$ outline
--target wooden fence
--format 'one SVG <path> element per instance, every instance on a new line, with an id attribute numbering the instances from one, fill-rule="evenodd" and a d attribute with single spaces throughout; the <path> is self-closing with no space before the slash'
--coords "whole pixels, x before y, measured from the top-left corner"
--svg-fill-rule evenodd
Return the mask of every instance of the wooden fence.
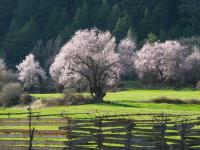
<path id="1" fill-rule="evenodd" d="M 190 115 L 180 115 L 152 114 L 137 114 L 105 116 L 101 116 L 89 119 L 72 119 L 69 114 L 38 115 L 30 111 L 27 113 L 23 113 L 28 116 L 24 118 L 20 118 L 21 114 L 16 115 L 12 117 L 15 114 L 9 114 L 7 118 L 5 114 L 0 114 L 1 118 L 0 119 L 0 150 L 77 150 L 145 150 L 187 150 L 200 149 L 200 129 L 198 129 L 200 122 L 198 115 L 188 116 Z"/>

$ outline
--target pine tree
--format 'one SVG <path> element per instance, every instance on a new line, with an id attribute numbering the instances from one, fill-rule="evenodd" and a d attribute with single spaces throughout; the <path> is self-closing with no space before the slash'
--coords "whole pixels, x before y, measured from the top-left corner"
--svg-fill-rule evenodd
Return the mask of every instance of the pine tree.
<path id="1" fill-rule="evenodd" d="M 130 19 L 129 19 L 128 15 L 126 15 L 123 17 L 118 19 L 118 20 L 113 31 L 113 33 L 115 36 L 117 40 L 118 41 L 124 38 L 126 35 L 131 25 Z"/>
<path id="2" fill-rule="evenodd" d="M 147 38 L 145 37 L 149 34 L 148 33 L 152 32 L 156 32 L 152 29 L 154 29 L 153 17 L 152 17 L 150 8 L 146 7 L 144 12 L 144 16 L 140 23 L 140 28 L 142 29 L 138 32 L 140 32 L 140 36 L 142 39 Z"/>
<path id="3" fill-rule="evenodd" d="M 42 37 L 43 35 L 45 38 L 45 34 L 47 33 L 43 32 L 46 30 L 44 30 L 47 25 L 51 12 L 52 14 L 53 7 L 49 0 L 40 0 L 39 6 L 38 9 L 36 16 L 37 19 L 37 23 Z"/>
<path id="4" fill-rule="evenodd" d="M 162 42 L 166 40 L 168 35 L 167 34 L 165 30 L 161 29 L 160 32 L 159 36 L 157 37 L 161 40 L 159 41 L 163 41 Z"/>
<path id="5" fill-rule="evenodd" d="M 80 28 L 83 29 L 91 26 L 90 15 L 90 11 L 89 11 L 90 9 L 87 3 L 88 2 L 84 2 L 82 6 L 79 8 L 78 9 L 76 13 L 74 18 L 73 23 L 75 30 L 80 29 Z"/>
<path id="6" fill-rule="evenodd" d="M 9 28 L 11 22 L 14 15 L 14 11 L 17 5 L 15 4 L 17 4 L 17 0 L 0 0 L 0 45 L 2 40 L 3 40 L 3 38 L 7 32 Z M 1 48 L 1 44 L 0 46 Z"/>
<path id="7" fill-rule="evenodd" d="M 109 14 L 109 9 L 110 9 L 108 4 L 106 0 L 102 0 L 102 1 L 97 13 L 96 24 L 97 27 L 102 29 L 106 29 L 107 26 L 106 21 Z"/>
<path id="8" fill-rule="evenodd" d="M 24 26 L 25 23 L 29 20 L 36 14 L 38 5 L 37 1 L 30 0 L 26 1 L 28 0 L 19 0 L 18 4 L 18 8 L 16 10 L 15 19 L 16 23 L 17 27 L 16 25 L 17 30 L 23 26 Z"/>
<path id="9" fill-rule="evenodd" d="M 17 63 L 18 63 L 20 59 L 21 59 L 30 52 L 30 50 L 33 46 L 36 41 L 36 40 L 38 33 L 36 23 L 34 19 L 32 18 L 17 32 L 16 33 L 9 36 L 8 39 L 5 40 L 3 49 L 4 48 L 6 52 L 5 56 L 7 61 L 11 63 L 8 64 L 12 67 Z"/>
<path id="10" fill-rule="evenodd" d="M 190 36 L 194 34 L 197 34 L 197 36 L 200 32 L 199 28 L 200 24 L 200 13 L 199 15 L 200 9 L 200 2 L 197 0 L 189 0 L 191 1 L 185 0 L 180 0 L 181 3 L 179 8 L 179 12 L 181 16 L 179 20 L 179 22 L 182 27 L 185 31 L 184 32 L 185 36 L 186 35 L 190 34 L 188 35 Z M 186 30 L 187 28 L 189 31 Z"/>
<path id="11" fill-rule="evenodd" d="M 107 26 L 108 24 L 108 29 L 111 30 L 115 27 L 117 21 L 120 16 L 120 10 L 117 4 L 115 4 L 112 9 L 109 16 L 108 17 Z"/>
<path id="12" fill-rule="evenodd" d="M 53 38 L 57 36 L 58 32 L 62 29 L 64 24 L 66 23 L 68 19 L 67 14 L 65 9 L 62 9 L 62 11 L 59 10 L 62 8 L 59 8 L 56 6 L 53 11 L 53 12 L 48 21 L 48 23 L 45 31 L 43 31 L 47 34 L 44 35 L 45 39 L 46 40 L 53 37 Z"/>
<path id="13" fill-rule="evenodd" d="M 63 8 L 59 17 L 59 22 L 61 29 L 60 30 L 64 28 L 65 26 L 70 24 L 70 20 L 71 21 L 68 13 L 66 9 L 67 8 Z"/>
<path id="14" fill-rule="evenodd" d="M 157 35 L 155 35 L 155 34 L 151 32 L 151 34 L 150 32 L 147 36 L 146 42 L 150 43 L 154 43 L 159 40 L 158 39 Z"/>
<path id="15" fill-rule="evenodd" d="M 137 40 L 136 34 L 135 33 L 132 27 L 130 27 L 127 33 L 127 37 L 132 40 L 136 42 Z"/>
<path id="16" fill-rule="evenodd" d="M 59 34 L 62 39 L 64 42 L 68 41 L 71 37 L 71 36 L 74 32 L 74 31 L 70 25 L 66 25 L 63 30 L 61 30 Z"/>

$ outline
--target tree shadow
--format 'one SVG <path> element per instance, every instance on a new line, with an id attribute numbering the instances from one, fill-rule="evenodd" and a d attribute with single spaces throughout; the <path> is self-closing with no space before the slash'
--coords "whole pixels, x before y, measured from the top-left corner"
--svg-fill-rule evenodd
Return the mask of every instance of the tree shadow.
<path id="1" fill-rule="evenodd" d="M 100 104 L 105 104 L 110 106 L 119 107 L 123 107 L 136 108 L 142 108 L 138 106 L 133 106 L 135 105 L 133 104 L 137 102 L 130 101 L 125 101 L 121 102 L 123 101 L 115 102 L 109 101 L 105 101 L 102 103 Z M 127 102 L 127 104 L 125 103 Z"/>

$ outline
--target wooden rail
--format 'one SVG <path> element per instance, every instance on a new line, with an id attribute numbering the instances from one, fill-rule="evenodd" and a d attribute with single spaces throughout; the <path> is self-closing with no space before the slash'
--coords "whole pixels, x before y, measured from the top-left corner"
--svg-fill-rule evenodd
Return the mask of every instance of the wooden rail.
<path id="1" fill-rule="evenodd" d="M 30 110 L 26 118 L 20 118 L 21 112 L 16 119 L 10 115 L 6 118 L 0 118 L 0 150 L 23 150 L 27 149 L 36 150 L 50 150 L 48 149 L 57 150 L 145 150 L 143 149 L 152 150 L 200 150 L 200 130 L 198 127 L 200 124 L 199 115 L 190 116 L 191 118 L 186 118 L 189 116 L 183 115 L 181 120 L 180 116 L 173 115 L 161 114 L 144 114 L 144 116 L 136 114 L 121 115 L 124 117 L 121 117 L 112 115 L 108 116 L 101 116 L 90 119 L 71 119 L 68 114 L 62 115 L 38 115 L 32 114 Z"/>

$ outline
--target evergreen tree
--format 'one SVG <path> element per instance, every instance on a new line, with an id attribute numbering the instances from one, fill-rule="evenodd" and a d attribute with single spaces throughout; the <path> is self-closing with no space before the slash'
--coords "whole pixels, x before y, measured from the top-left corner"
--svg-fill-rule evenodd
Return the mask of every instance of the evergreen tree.
<path id="1" fill-rule="evenodd" d="M 53 7 L 49 0 L 40 0 L 39 6 L 38 9 L 36 16 L 37 20 L 37 24 L 38 26 L 42 37 L 46 37 L 45 36 L 46 33 L 44 31 L 46 30 L 44 30 L 47 25 L 51 12 L 52 14 Z"/>
<path id="2" fill-rule="evenodd" d="M 83 29 L 91 26 L 90 15 L 91 15 L 89 10 L 90 10 L 89 6 L 88 6 L 87 2 L 84 2 L 82 6 L 79 8 L 78 9 L 75 15 L 73 22 L 74 27 L 76 30 L 80 28 Z"/>
<path id="3" fill-rule="evenodd" d="M 160 31 L 160 33 L 158 37 L 162 43 L 163 42 L 167 39 L 168 34 L 167 36 L 166 30 L 165 32 L 162 28 Z"/>
<path id="4" fill-rule="evenodd" d="M 60 12 L 58 7 L 55 7 L 52 14 L 49 19 L 47 24 L 46 31 L 46 35 L 47 37 L 51 37 L 52 34 L 56 34 L 55 33 L 57 29 L 57 25 L 59 16 L 60 16 Z"/>
<path id="5" fill-rule="evenodd" d="M 71 20 L 70 19 L 69 15 L 66 9 L 67 8 L 63 8 L 60 15 L 59 19 L 59 23 L 62 30 L 66 25 L 69 25 Z"/>
<path id="6" fill-rule="evenodd" d="M 14 11 L 17 5 L 15 4 L 17 4 L 17 0 L 0 0 L 0 48 L 1 46 L 1 42 L 3 39 L 3 38 L 8 31 L 11 21 L 14 15 Z"/>
<path id="7" fill-rule="evenodd" d="M 108 17 L 107 26 L 108 24 L 108 29 L 111 30 L 115 27 L 117 21 L 120 16 L 120 10 L 117 4 L 115 4 L 112 9 L 109 16 Z"/>
<path id="8" fill-rule="evenodd" d="M 130 27 L 127 33 L 127 37 L 132 40 L 136 42 L 137 41 L 137 37 L 132 27 Z"/>
<path id="9" fill-rule="evenodd" d="M 151 32 L 152 33 L 149 33 L 147 37 L 146 42 L 150 43 L 154 43 L 159 40 L 158 39 L 157 35 L 155 35 L 155 34 Z"/>
<path id="10" fill-rule="evenodd" d="M 129 19 L 128 15 L 125 15 L 125 16 L 121 18 L 121 17 L 119 18 L 117 22 L 113 31 L 113 33 L 115 36 L 117 40 L 118 41 L 124 38 L 126 35 L 131 25 L 130 19 Z"/>
<path id="11" fill-rule="evenodd" d="M 26 55 L 30 52 L 31 46 L 32 48 L 34 44 L 37 36 L 38 34 L 36 23 L 34 19 L 33 18 L 29 20 L 19 31 L 14 34 L 10 35 L 10 37 L 8 37 L 4 43 L 3 48 L 5 51 L 6 52 L 5 55 L 7 61 L 11 63 L 8 64 L 12 67 L 17 63 Z"/>
<path id="12" fill-rule="evenodd" d="M 28 0 L 19 0 L 18 7 L 16 10 L 15 18 L 16 24 L 16 30 L 20 30 L 18 29 L 20 28 L 29 20 L 35 15 L 37 11 L 37 7 L 38 3 L 37 1 L 30 0 L 26 1 Z"/>
<path id="13" fill-rule="evenodd" d="M 68 20 L 67 14 L 65 9 L 64 8 L 61 12 L 60 9 L 62 9 L 57 7 L 57 5 L 54 9 L 54 10 L 48 21 L 48 22 L 45 33 L 46 33 L 45 36 L 45 38 L 46 40 L 53 37 L 57 36 L 58 32 L 62 29 Z"/>
<path id="14" fill-rule="evenodd" d="M 62 39 L 64 42 L 68 41 L 71 37 L 71 36 L 73 33 L 74 32 L 71 26 L 70 25 L 66 25 L 63 30 L 61 30 L 59 34 Z"/>
<path id="15" fill-rule="evenodd" d="M 110 9 L 108 4 L 106 0 L 102 0 L 101 3 L 101 4 L 99 8 L 97 13 L 96 24 L 97 27 L 102 29 L 106 29 L 107 26 L 106 21 L 108 17 L 109 13 L 109 9 Z"/>
<path id="16" fill-rule="evenodd" d="M 140 36 L 143 40 L 148 34 L 148 33 L 153 32 L 155 32 L 154 28 L 154 24 L 153 21 L 154 21 L 152 16 L 151 13 L 150 9 L 147 7 L 146 9 L 145 7 L 144 16 L 140 23 L 140 27 L 141 27 L 139 31 L 140 35 Z"/>
<path id="17" fill-rule="evenodd" d="M 183 29 L 185 29 L 184 34 L 188 36 L 188 34 L 192 35 L 193 34 L 197 34 L 197 36 L 200 32 L 199 28 L 200 24 L 200 13 L 199 15 L 200 9 L 200 2 L 197 0 L 189 0 L 191 1 L 185 0 L 180 0 L 181 4 L 179 8 L 179 11 L 181 16 L 179 20 L 179 22 Z M 188 30 L 186 30 L 187 28 Z M 187 31 L 189 30 L 189 32 Z"/>

